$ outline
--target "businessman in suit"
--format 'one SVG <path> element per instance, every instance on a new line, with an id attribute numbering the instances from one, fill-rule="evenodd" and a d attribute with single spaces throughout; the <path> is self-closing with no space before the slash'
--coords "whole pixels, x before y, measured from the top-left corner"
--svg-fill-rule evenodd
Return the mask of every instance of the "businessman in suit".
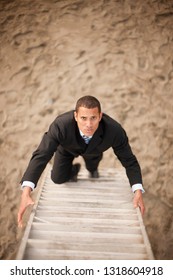
<path id="1" fill-rule="evenodd" d="M 98 166 L 102 158 L 103 152 L 112 147 L 113 151 L 122 164 L 125 168 L 128 179 L 134 193 L 134 198 L 133 203 L 135 208 L 139 207 L 143 215 L 145 209 L 142 194 L 144 191 L 142 184 L 142 178 L 140 166 L 135 155 L 133 153 L 129 144 L 127 135 L 125 131 L 119 123 L 106 114 L 101 112 L 100 102 L 94 97 L 89 95 L 81 97 L 77 102 L 75 110 L 67 112 L 57 117 L 50 126 L 48 132 L 45 133 L 37 149 L 33 154 L 21 181 L 23 190 L 18 215 L 18 225 L 22 227 L 22 217 L 25 211 L 28 206 L 34 204 L 31 195 L 32 190 L 36 187 L 38 181 L 43 171 L 47 164 L 54 155 L 54 162 L 51 174 L 51 178 L 53 182 L 59 184 L 70 181 L 77 181 L 77 175 L 80 169 L 80 164 L 73 164 L 73 160 L 80 155 L 84 159 L 86 167 L 89 172 L 91 178 L 99 178 Z"/>

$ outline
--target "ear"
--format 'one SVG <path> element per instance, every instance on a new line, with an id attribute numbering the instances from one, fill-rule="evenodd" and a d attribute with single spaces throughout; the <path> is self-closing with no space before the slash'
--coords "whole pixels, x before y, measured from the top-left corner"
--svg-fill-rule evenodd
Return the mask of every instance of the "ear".
<path id="1" fill-rule="evenodd" d="M 77 113 L 78 112 L 74 111 L 74 117 L 77 122 Z"/>
<path id="2" fill-rule="evenodd" d="M 100 114 L 99 121 L 101 121 L 102 117 L 103 113 L 102 115 L 102 111 Z"/>

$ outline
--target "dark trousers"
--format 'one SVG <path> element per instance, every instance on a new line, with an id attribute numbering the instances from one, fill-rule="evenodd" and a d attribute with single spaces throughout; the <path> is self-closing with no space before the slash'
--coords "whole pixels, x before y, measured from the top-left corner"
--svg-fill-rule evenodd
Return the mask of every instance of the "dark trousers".
<path id="1" fill-rule="evenodd" d="M 55 154 L 53 168 L 51 174 L 51 178 L 54 183 L 59 184 L 66 182 L 71 178 L 72 172 L 72 164 L 75 157 L 75 156 L 70 153 L 62 148 L 63 147 L 59 146 Z M 82 156 L 85 162 L 85 163 L 87 170 L 91 172 L 96 170 L 98 168 L 99 162 L 100 162 L 102 158 L 102 154 L 98 154 L 100 155 L 88 155 Z"/>

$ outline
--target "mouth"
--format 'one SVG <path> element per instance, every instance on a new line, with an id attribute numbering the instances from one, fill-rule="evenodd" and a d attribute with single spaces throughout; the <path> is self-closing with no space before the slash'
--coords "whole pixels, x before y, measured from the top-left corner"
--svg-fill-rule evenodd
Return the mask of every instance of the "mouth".
<path id="1" fill-rule="evenodd" d="M 92 132 L 94 130 L 91 128 L 85 130 L 88 132 Z"/>
<path id="2" fill-rule="evenodd" d="M 86 129 L 85 132 L 87 134 L 90 136 L 92 135 L 93 131 L 93 129 Z"/>

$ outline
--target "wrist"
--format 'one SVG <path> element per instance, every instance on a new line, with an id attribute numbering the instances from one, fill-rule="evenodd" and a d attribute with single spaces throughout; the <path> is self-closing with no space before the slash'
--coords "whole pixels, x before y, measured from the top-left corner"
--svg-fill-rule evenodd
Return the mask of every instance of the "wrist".
<path id="1" fill-rule="evenodd" d="M 138 189 L 134 191 L 134 193 L 138 193 L 142 194 L 142 190 Z"/>
<path id="2" fill-rule="evenodd" d="M 24 186 L 23 189 L 22 196 L 30 196 L 32 189 L 32 188 L 28 186 Z"/>

